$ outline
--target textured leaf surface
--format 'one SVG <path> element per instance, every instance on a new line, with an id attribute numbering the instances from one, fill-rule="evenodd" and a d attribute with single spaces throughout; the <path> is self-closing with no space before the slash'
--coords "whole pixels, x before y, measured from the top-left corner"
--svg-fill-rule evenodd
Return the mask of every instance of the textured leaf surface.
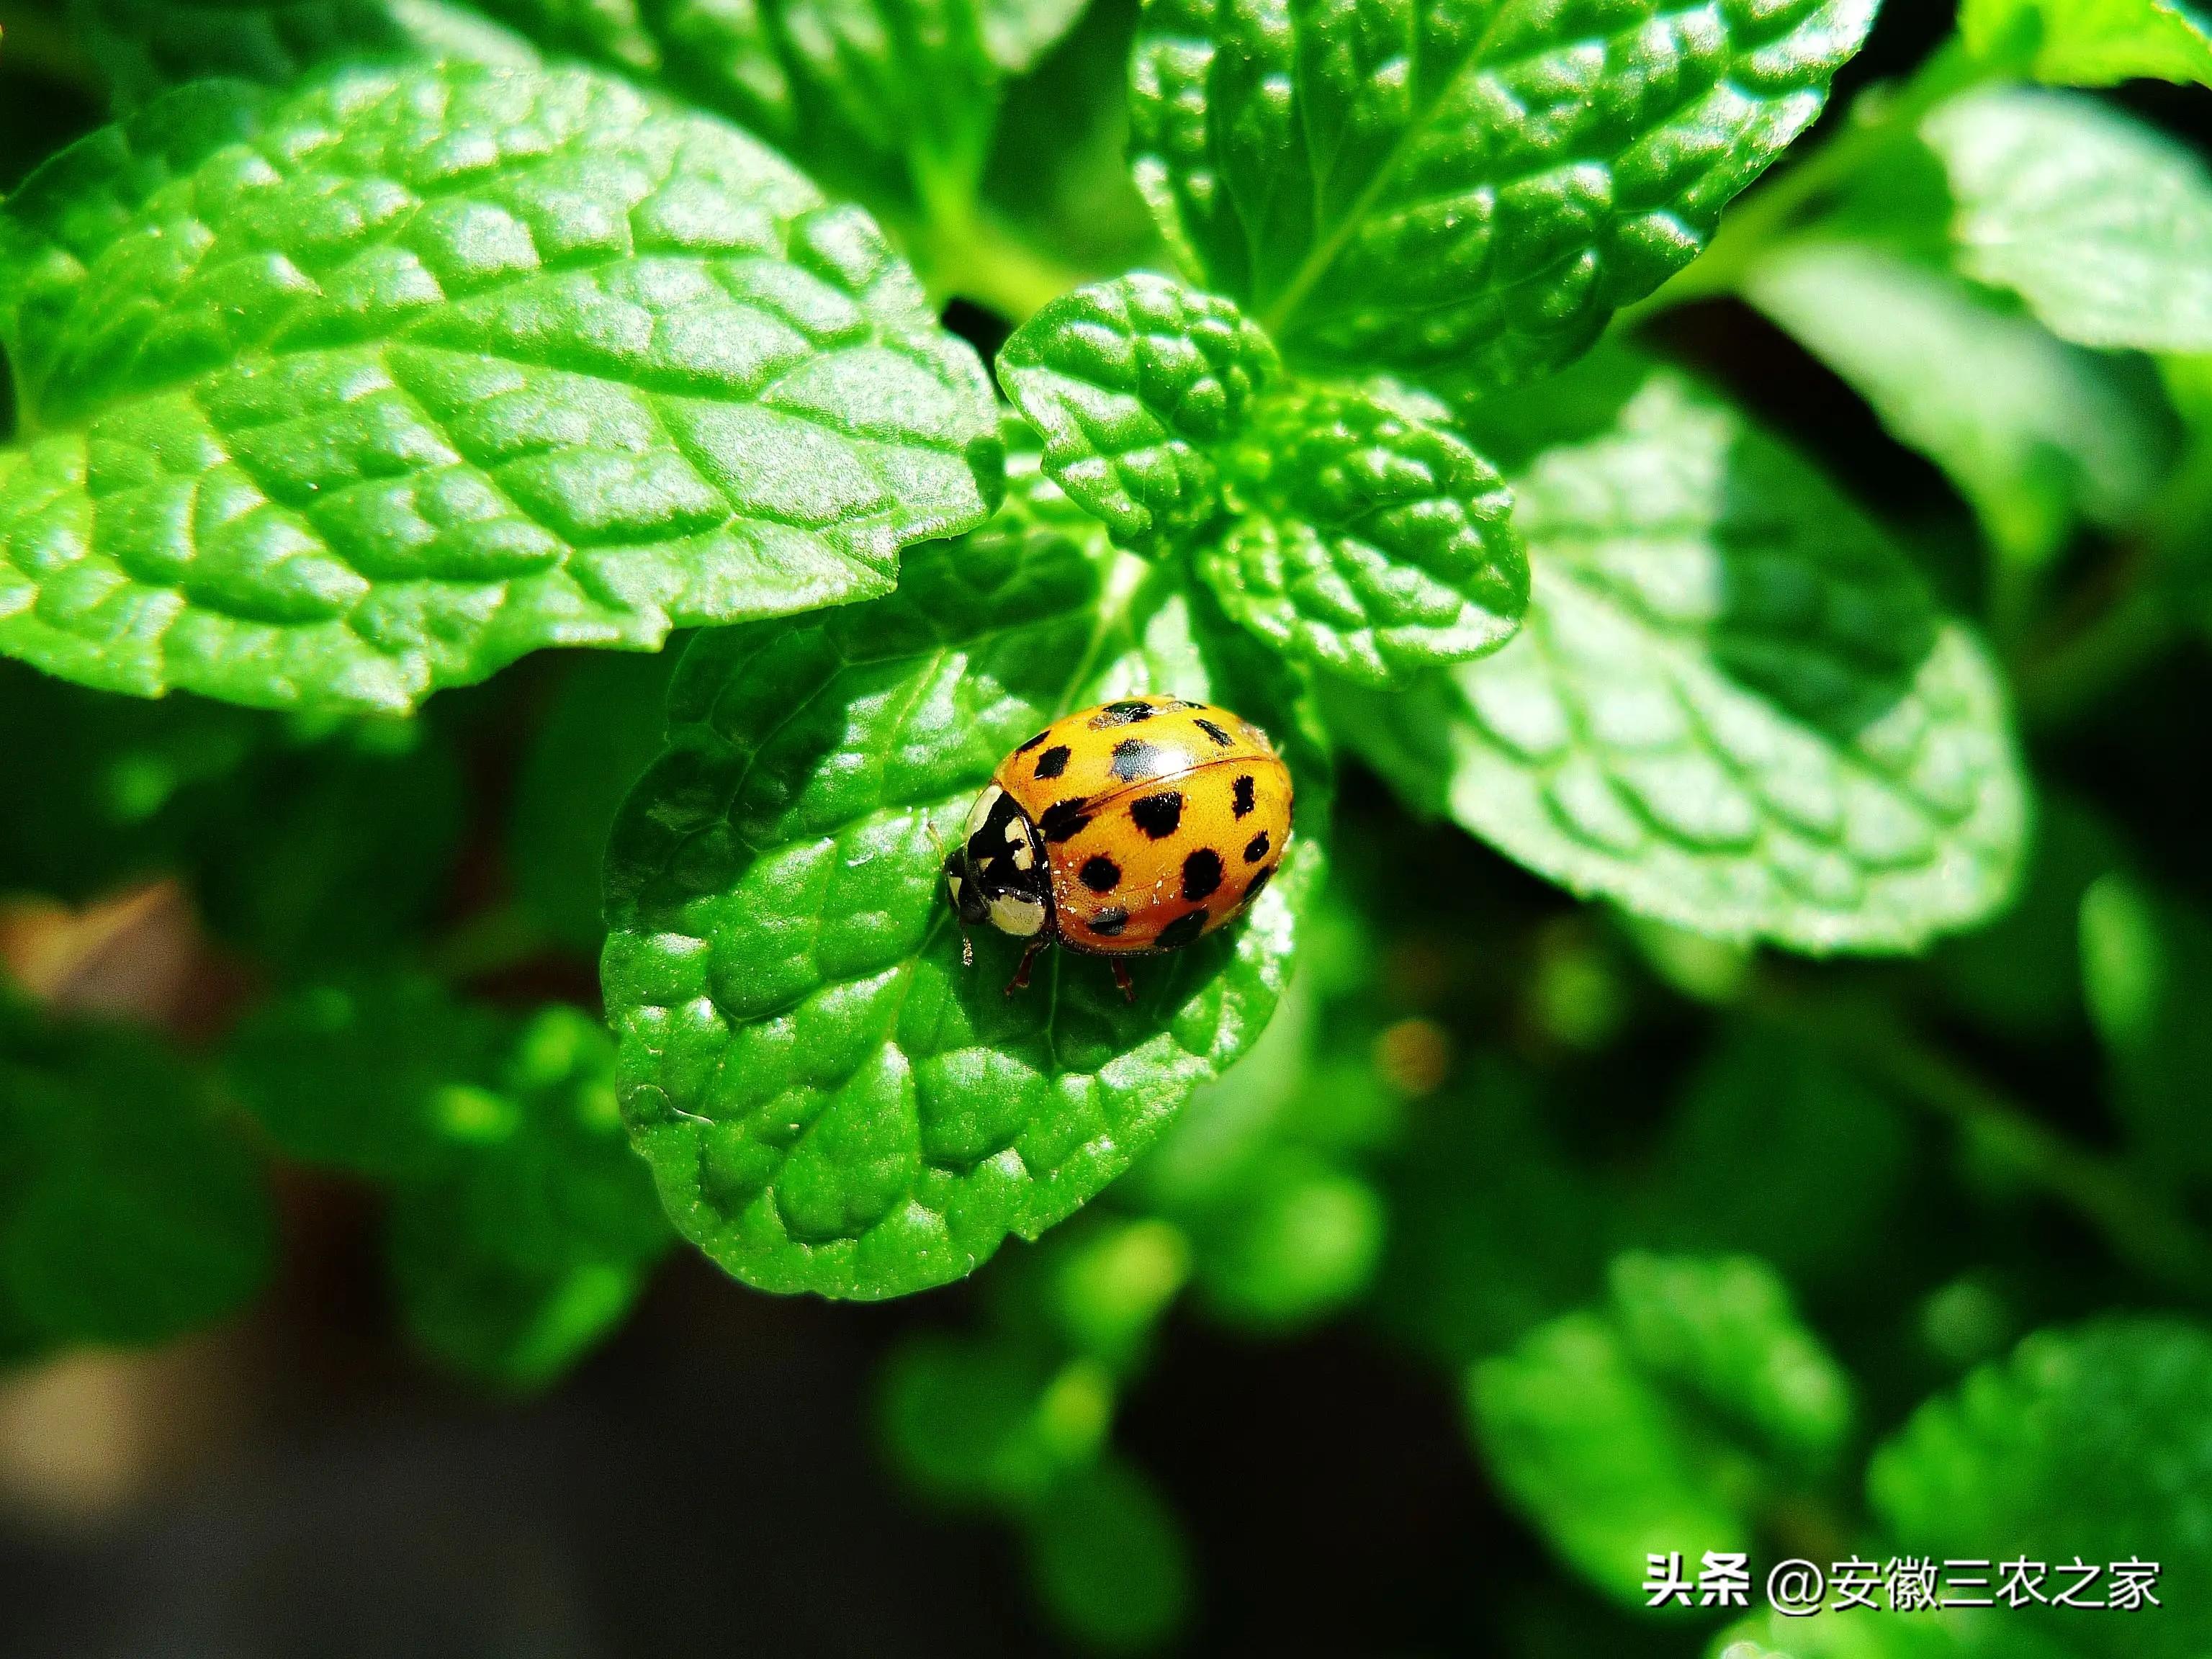
<path id="1" fill-rule="evenodd" d="M 1335 723 L 1416 800 L 1433 802 L 1516 860 L 1574 888 L 1701 932 L 1766 938 L 1804 950 L 1900 950 L 1984 916 L 2008 895 L 2023 841 L 2023 785 L 2001 688 L 1980 647 L 1940 612 L 1904 555 L 1801 461 L 1671 374 L 1657 373 L 1634 394 L 1608 435 L 1547 452 L 1516 483 L 1535 577 L 1527 621 L 1513 643 L 1404 699 L 1346 699 Z"/>
<path id="2" fill-rule="evenodd" d="M 1758 1501 L 1779 1471 L 1817 1471 L 1838 1451 L 1850 1424 L 1848 1382 L 1798 1321 L 1772 1272 L 1750 1258 L 1706 1260 L 1627 1255 L 1613 1265 L 1611 1300 L 1602 1310 L 1569 1315 L 1534 1331 L 1511 1353 L 1479 1364 L 1470 1375 L 1469 1401 L 1477 1437 L 1500 1483 L 1567 1559 L 1607 1593 L 1637 1606 L 1647 1554 L 1680 1549 L 1747 1549 Z"/>
<path id="3" fill-rule="evenodd" d="M 1167 278 L 1138 274 L 1079 290 L 1053 301 L 1015 332 L 1000 353 L 998 375 L 1007 395 L 1042 438 L 1044 470 L 1078 504 L 1105 523 L 1115 539 L 1129 546 L 1174 537 L 1205 524 L 1219 506 L 1217 450 L 1240 434 L 1254 397 L 1275 374 L 1276 355 L 1267 337 L 1228 301 L 1194 292 Z"/>
<path id="4" fill-rule="evenodd" d="M 2046 325 L 2061 337 L 2093 347 L 2195 353 L 2212 352 L 2212 176 L 2197 155 L 2154 129 L 2092 98 L 2063 92 L 1997 90 L 1972 94 L 1942 106 L 1923 124 L 1923 135 L 1942 159 L 1956 203 L 1952 233 L 1960 268 L 1974 279 L 2016 292 Z"/>
<path id="5" fill-rule="evenodd" d="M 27 1010 L 0 1005 L 0 1324 L 19 1328 L 33 1346 L 61 1343 L 153 1344 L 228 1315 L 259 1291 L 273 1264 L 276 1223 L 258 1163 L 198 1074 L 141 1036 L 125 1030 L 47 1024 Z"/>
<path id="6" fill-rule="evenodd" d="M 2140 76 L 2212 85 L 2212 26 L 2191 0 L 1962 0 L 1959 27 L 1970 49 L 1987 54 L 2024 35 L 2033 41 L 2032 72 L 2038 80 L 2061 84 L 2104 87 Z"/>
<path id="7" fill-rule="evenodd" d="M 1556 367 L 1589 345 L 1613 308 L 1647 293 L 1700 252 L 1724 205 L 1818 114 L 1829 78 L 1865 38 L 1874 0 L 1724 0 L 1689 9 L 1641 0 L 1152 0 L 1137 42 L 1132 121 L 1137 179 L 1179 254 L 1207 286 L 1238 299 L 1296 363 L 1401 371 L 1442 392 L 1487 390 Z"/>
<path id="8" fill-rule="evenodd" d="M 1169 572 L 1113 552 L 1053 487 L 1034 481 L 1029 501 L 963 544 L 914 556 L 893 598 L 780 628 L 750 627 L 702 635 L 687 652 L 671 697 L 670 747 L 624 807 L 610 850 L 605 995 L 623 1043 L 623 1108 L 679 1228 L 738 1278 L 764 1288 L 873 1298 L 921 1289 L 969 1273 L 1011 1232 L 1031 1238 L 1092 1196 L 1155 1138 L 1191 1089 L 1232 1060 L 1263 1025 L 1285 974 L 1295 907 L 1317 872 L 1327 807 L 1325 763 L 1279 670 Z M 1179 953 L 1138 964 L 1139 1002 L 1125 1007 L 1102 963 L 1054 951 L 1027 994 L 1002 994 L 1019 946 L 979 931 L 970 970 L 938 876 L 940 851 L 1004 754 L 1066 709 L 1150 690 L 1221 702 L 1262 726 L 1286 751 L 1299 792 L 1298 850 L 1246 923 Z"/>
<path id="9" fill-rule="evenodd" d="M 202 78 L 233 78 L 278 87 L 317 68 L 344 60 L 422 55 L 522 68 L 536 67 L 538 55 L 528 42 L 471 9 L 435 0 L 76 0 L 70 9 L 88 53 L 100 67 L 117 108 L 134 109 L 170 88 Z"/>
<path id="10" fill-rule="evenodd" d="M 2014 558 L 2038 563 L 2056 552 L 2077 524 L 2122 525 L 2143 509 L 2174 457 L 2174 437 L 2154 377 L 2143 366 L 2092 353 L 2055 339 L 2032 319 L 1996 308 L 1948 276 L 1869 247 L 1799 244 L 1759 267 L 1744 287 L 1745 296 L 1805 344 L 1865 397 L 1895 437 L 1936 461 L 1972 506 L 1996 547 Z"/>
<path id="11" fill-rule="evenodd" d="M 25 441 L 0 459 L 0 648 L 85 684 L 150 696 L 176 687 L 251 703 L 404 707 L 438 685 L 472 680 L 542 645 L 656 645 L 671 626 L 805 609 L 887 590 L 901 543 L 966 527 L 986 513 L 998 456 L 988 386 L 970 352 L 936 329 L 911 278 L 857 212 L 829 207 L 778 159 L 723 126 L 660 111 L 615 83 L 580 73 L 501 73 L 455 65 L 343 72 L 281 95 L 228 83 L 187 88 L 58 157 L 9 199 L 0 248 Z"/>
<path id="12" fill-rule="evenodd" d="M 2160 1608 L 2131 1614 L 2029 1607 L 2003 1615 L 2026 1638 L 2054 1641 L 2061 1653 L 2142 1659 L 2195 1659 L 2212 1637 L 2212 1339 L 2197 1325 L 2157 1320 L 2117 1320 L 2075 1330 L 2041 1333 L 2026 1340 L 2008 1361 L 1978 1370 L 1954 1393 L 1930 1402 L 1876 1455 L 1869 1480 L 1872 1501 L 1898 1547 L 1925 1554 L 1986 1557 L 1991 1549 L 2055 1564 L 2081 1558 L 2101 1565 L 2131 1559 L 2160 1561 Z"/>
<path id="13" fill-rule="evenodd" d="M 1232 518 L 1196 552 L 1198 566 L 1231 615 L 1285 655 L 1371 686 L 1395 684 L 1419 670 L 1468 659 L 1496 649 L 1515 633 L 1528 600 L 1528 567 L 1511 521 L 1513 499 L 1494 468 L 1449 430 L 1399 414 L 1362 391 L 1291 385 L 1260 401 L 1231 459 Z"/>

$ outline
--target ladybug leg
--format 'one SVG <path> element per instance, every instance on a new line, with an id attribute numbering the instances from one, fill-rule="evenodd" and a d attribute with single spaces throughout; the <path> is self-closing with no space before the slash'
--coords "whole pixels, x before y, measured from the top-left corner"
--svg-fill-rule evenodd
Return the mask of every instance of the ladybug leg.
<path id="1" fill-rule="evenodd" d="M 1133 981 L 1125 963 L 1118 957 L 1109 957 L 1109 960 L 1116 983 L 1127 1004 L 1133 1004 L 1136 1001 L 1137 994 Z"/>
<path id="2" fill-rule="evenodd" d="M 1031 967 L 1034 960 L 1042 949 L 1044 942 L 1040 939 L 1030 942 L 1024 950 L 1015 975 L 1005 988 L 1005 994 L 1010 998 L 1016 991 L 1024 989 L 1029 986 Z"/>

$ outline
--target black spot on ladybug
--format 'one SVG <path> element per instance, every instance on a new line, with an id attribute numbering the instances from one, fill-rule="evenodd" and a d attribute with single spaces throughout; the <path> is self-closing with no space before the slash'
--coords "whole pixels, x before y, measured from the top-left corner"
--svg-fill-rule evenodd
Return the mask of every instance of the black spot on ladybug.
<path id="1" fill-rule="evenodd" d="M 1173 951 L 1185 947 L 1195 940 L 1204 929 L 1207 920 L 1207 911 L 1201 908 L 1187 913 L 1163 928 L 1156 938 L 1155 947 L 1161 951 Z"/>
<path id="2" fill-rule="evenodd" d="M 1110 907 L 1097 912 L 1085 925 L 1089 932 L 1100 937 L 1115 937 L 1122 933 L 1129 919 L 1128 912 L 1121 907 Z"/>
<path id="3" fill-rule="evenodd" d="M 1182 894 L 1186 901 L 1196 902 L 1209 897 L 1219 886 L 1224 874 L 1223 860 L 1212 848 L 1200 848 L 1188 855 L 1182 867 Z"/>
<path id="4" fill-rule="evenodd" d="M 1050 735 L 1050 728 L 1042 731 L 1018 746 L 1014 752 L 1018 754 L 1026 754 L 1042 744 Z"/>
<path id="5" fill-rule="evenodd" d="M 1261 831 L 1244 848 L 1243 857 L 1246 863 L 1257 863 L 1266 856 L 1270 848 L 1270 838 L 1267 831 Z"/>
<path id="6" fill-rule="evenodd" d="M 1122 873 L 1117 864 L 1111 859 L 1103 855 L 1095 855 L 1085 861 L 1079 872 L 1079 878 L 1086 887 L 1097 893 L 1109 893 L 1121 881 Z"/>
<path id="7" fill-rule="evenodd" d="M 1249 906 L 1264 890 L 1274 872 L 1275 866 L 1271 866 L 1261 870 L 1252 879 L 1246 888 L 1240 902 L 1242 905 Z"/>
<path id="8" fill-rule="evenodd" d="M 1240 819 L 1255 809 L 1255 780 L 1251 775 L 1241 775 L 1235 780 L 1233 787 L 1233 815 Z"/>
<path id="9" fill-rule="evenodd" d="M 1159 775 L 1164 766 L 1162 751 L 1158 746 L 1141 738 L 1124 738 L 1115 745 L 1110 769 L 1115 776 L 1125 781 L 1137 781 Z"/>
<path id="10" fill-rule="evenodd" d="M 1233 746 L 1234 740 L 1226 731 L 1211 720 L 1200 717 L 1194 719 L 1194 723 L 1217 744 L 1224 748 Z"/>
<path id="11" fill-rule="evenodd" d="M 1046 810 L 1039 820 L 1039 826 L 1048 842 L 1055 844 L 1065 842 L 1089 824 L 1091 821 L 1087 810 L 1089 803 L 1086 798 L 1077 798 L 1055 803 Z"/>
<path id="12" fill-rule="evenodd" d="M 1053 746 L 1038 757 L 1034 769 L 1034 776 L 1041 781 L 1058 778 L 1064 771 L 1073 751 L 1065 744 Z"/>
<path id="13" fill-rule="evenodd" d="M 1172 836 L 1179 827 L 1184 799 L 1179 792 L 1165 791 L 1142 797 L 1132 803 L 1128 811 L 1131 819 L 1149 838 L 1157 841 Z"/>
<path id="14" fill-rule="evenodd" d="M 1115 702 L 1105 706 L 1088 723 L 1091 729 L 1099 730 L 1139 722 L 1152 718 L 1157 711 L 1151 702 L 1133 700 Z"/>

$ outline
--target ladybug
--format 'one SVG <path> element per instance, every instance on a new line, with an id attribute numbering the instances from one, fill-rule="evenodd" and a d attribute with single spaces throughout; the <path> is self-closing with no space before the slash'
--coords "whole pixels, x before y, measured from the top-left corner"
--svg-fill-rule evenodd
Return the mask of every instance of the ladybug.
<path id="1" fill-rule="evenodd" d="M 1260 895 L 1279 866 L 1292 830 L 1292 787 L 1289 773 L 1264 732 L 1228 710 L 1170 696 L 1113 702 L 1064 716 L 1006 756 L 968 816 L 961 844 L 948 851 L 942 867 L 950 901 L 963 925 L 988 924 L 1028 943 L 1007 994 L 1027 985 L 1033 958 L 1050 943 L 1109 958 L 1125 999 L 1135 998 L 1125 958 L 1178 950 L 1235 920 Z"/>

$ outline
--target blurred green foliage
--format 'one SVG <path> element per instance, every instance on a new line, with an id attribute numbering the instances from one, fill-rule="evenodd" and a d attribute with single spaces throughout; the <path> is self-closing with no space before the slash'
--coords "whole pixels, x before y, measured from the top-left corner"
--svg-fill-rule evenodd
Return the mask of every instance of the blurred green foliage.
<path id="1" fill-rule="evenodd" d="M 1451 1429 L 1487 1515 L 1528 1539 L 1527 1583 L 1466 1561 L 1496 1606 L 1433 1645 L 1531 1659 L 2185 1659 L 2212 1649 L 2212 872 L 2203 852 L 2212 555 L 2212 25 L 2182 0 L 1985 0 L 1886 11 L 1832 115 L 1723 219 L 1727 199 L 1808 125 L 1875 12 L 1867 0 L 1693 9 L 1424 4 L 1391 27 L 1512 35 L 1526 60 L 1463 63 L 1434 87 L 1419 193 L 1370 142 L 1397 119 L 1394 74 L 1334 34 L 1352 14 L 1120 3 L 848 8 L 77 0 L 9 13 L 0 52 L 0 167 L 10 181 L 101 120 L 216 71 L 280 88 L 363 58 L 531 65 L 546 52 L 647 88 L 653 118 L 748 122 L 884 225 L 805 252 L 905 317 L 901 341 L 981 399 L 974 363 L 919 307 L 945 300 L 983 357 L 1035 314 L 1011 360 L 1059 427 L 1048 456 L 1010 416 L 1007 504 L 957 539 L 908 550 L 895 592 L 864 507 L 832 501 L 806 537 L 850 529 L 859 560 L 810 594 L 753 593 L 689 654 L 551 652 L 407 714 L 315 711 L 251 650 L 216 665 L 298 713 L 106 695 L 0 661 L 0 1363 L 171 1339 L 251 1310 L 282 1249 L 273 1191 L 311 1170 L 374 1193 L 397 1320 L 430 1359 L 503 1394 L 550 1386 L 618 1326 L 684 1229 L 769 1283 L 886 1295 L 983 1272 L 887 1331 L 875 1421 L 887 1462 L 922 1502 L 1007 1533 L 1037 1606 L 1078 1647 L 1238 1651 L 1237 1610 L 1209 1599 L 1206 1521 L 1136 1424 L 1200 1325 L 1292 1367 L 1335 1341 L 1402 1369 Z M 1162 687 L 1218 695 L 1267 724 L 1299 771 L 1301 860 L 1244 934 L 1139 973 L 1131 1010 L 1092 961 L 1065 957 L 1009 1003 L 994 939 L 971 974 L 933 884 L 940 848 L 1000 752 L 1059 708 Z M 156 588 L 168 555 L 233 527 L 216 501 L 118 501 L 147 376 L 248 353 L 246 321 L 295 345 L 352 339 L 343 308 L 301 322 L 266 293 L 149 339 L 166 220 L 102 273 L 146 302 L 76 320 L 59 368 L 33 293 L 79 283 L 125 209 L 90 189 L 70 210 L 0 222 L 17 392 L 100 368 L 124 387 L 75 471 L 36 446 L 84 436 L 29 402 L 0 469 L 0 622 L 101 638 L 63 548 L 122 538 Z M 642 523 L 706 535 L 622 422 L 699 366 L 581 372 L 623 330 L 565 301 L 532 314 L 577 401 L 499 407 L 517 448 L 606 441 L 556 492 L 580 561 Z M 1905 1564 L 2021 1559 L 2161 1563 L 2155 1609 L 1894 1608 Z M 287 453 L 306 475 L 427 489 L 435 455 L 329 410 L 331 432 Z M 326 598 L 291 543 L 240 538 L 241 636 L 292 626 Z M 1786 1558 L 1874 1571 L 1875 1607 L 1771 1615 L 1765 1571 Z M 367 215 L 338 226 L 315 280 L 416 303 Z M 1651 1557 L 1747 1554 L 1750 1602 L 1653 1601 Z M 878 458 L 994 500 L 996 447 L 960 430 Z M 550 242 L 632 222 L 592 200 L 516 198 Z M 765 448 L 750 480 L 800 495 L 844 475 L 817 452 Z M 442 590 L 407 613 L 420 649 L 490 624 Z M 189 901 L 152 931 L 110 935 L 118 899 L 163 880 Z M 1468 641 L 1472 564 L 1518 569 L 1533 574 Z M 1170 264 L 1135 327 L 1089 278 Z M 264 234 L 206 176 L 211 240 Z M 1221 386 L 1224 338 L 1255 364 L 1252 417 Z M 803 537 L 746 574 L 773 590 L 822 550 Z M 125 141 L 111 133 L 45 179 L 52 201 Z M 838 441 L 876 443 L 863 372 Z M 610 836 L 619 936 L 599 1003 Z M 1357 684 L 1315 644 L 1362 641 Z M 855 1267 L 852 1218 L 890 1241 Z"/>

